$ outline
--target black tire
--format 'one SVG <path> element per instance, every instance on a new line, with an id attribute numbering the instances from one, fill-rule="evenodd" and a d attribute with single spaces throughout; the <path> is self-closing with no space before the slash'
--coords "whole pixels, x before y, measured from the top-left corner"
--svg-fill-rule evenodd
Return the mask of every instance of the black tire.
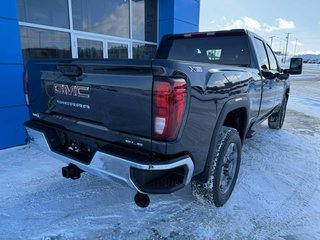
<path id="1" fill-rule="evenodd" d="M 268 118 L 268 124 L 269 128 L 274 129 L 281 129 L 283 125 L 286 113 L 287 102 L 288 100 L 286 96 L 283 99 L 282 103 L 279 109 Z"/>
<path id="2" fill-rule="evenodd" d="M 223 126 L 220 132 L 216 150 L 212 159 L 212 166 L 210 172 L 209 180 L 205 183 L 195 182 L 197 181 L 192 181 L 191 185 L 193 194 L 202 201 L 204 201 L 210 204 L 214 204 L 216 207 L 220 207 L 224 205 L 230 197 L 233 191 L 238 175 L 241 159 L 241 142 L 239 134 L 237 130 L 233 128 Z M 236 154 L 232 160 L 230 161 L 226 155 L 229 154 L 230 148 L 232 148 Z M 226 189 L 224 188 L 223 184 L 225 180 L 229 183 Z M 228 177 L 230 169 L 231 169 L 233 175 Z M 231 163 L 233 168 L 229 168 Z M 226 162 L 231 161 L 228 163 Z"/>

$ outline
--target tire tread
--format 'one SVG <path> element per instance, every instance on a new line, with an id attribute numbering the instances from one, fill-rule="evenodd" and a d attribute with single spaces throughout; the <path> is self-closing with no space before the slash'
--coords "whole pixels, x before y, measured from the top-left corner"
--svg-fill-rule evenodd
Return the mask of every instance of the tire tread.
<path id="1" fill-rule="evenodd" d="M 218 138 L 217 147 L 212 160 L 212 164 L 209 176 L 209 180 L 205 183 L 202 183 L 194 181 L 191 182 L 191 187 L 193 195 L 197 197 L 199 201 L 211 204 L 213 204 L 217 207 L 219 207 L 223 205 L 224 204 L 219 201 L 217 194 L 213 193 L 217 190 L 213 189 L 214 183 L 217 164 L 221 153 L 222 148 L 229 139 L 235 135 L 235 134 L 239 136 L 239 134 L 237 130 L 233 128 L 223 126 L 219 134 Z"/>

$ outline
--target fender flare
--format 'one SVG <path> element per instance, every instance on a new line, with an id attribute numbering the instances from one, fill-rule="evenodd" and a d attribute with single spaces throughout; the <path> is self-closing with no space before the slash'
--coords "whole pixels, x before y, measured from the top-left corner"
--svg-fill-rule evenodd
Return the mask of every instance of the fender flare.
<path id="1" fill-rule="evenodd" d="M 212 135 L 210 143 L 209 151 L 208 152 L 204 169 L 204 171 L 195 178 L 199 181 L 204 183 L 208 181 L 209 177 L 210 170 L 212 165 L 212 155 L 216 148 L 217 143 L 218 139 L 218 135 L 220 130 L 223 125 L 224 121 L 229 113 L 234 110 L 241 108 L 245 108 L 246 110 L 246 115 L 245 130 L 240 138 L 244 141 L 246 133 L 248 128 L 249 118 L 249 114 L 250 104 L 249 100 L 247 96 L 244 96 L 240 97 L 236 97 L 229 100 L 224 104 L 218 116 Z"/>

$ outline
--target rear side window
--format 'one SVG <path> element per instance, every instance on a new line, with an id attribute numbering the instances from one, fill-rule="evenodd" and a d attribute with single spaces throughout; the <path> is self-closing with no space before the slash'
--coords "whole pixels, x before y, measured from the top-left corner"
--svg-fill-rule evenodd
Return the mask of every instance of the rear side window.
<path id="1" fill-rule="evenodd" d="M 265 47 L 264 43 L 260 39 L 254 38 L 254 44 L 257 52 L 257 56 L 259 64 L 260 67 L 265 69 L 269 69 L 269 65 L 268 58 Z"/>
<path id="2" fill-rule="evenodd" d="M 199 62 L 219 64 L 243 66 L 250 66 L 250 57 L 248 45 L 248 41 L 247 36 L 204 36 L 206 37 L 198 36 L 187 38 L 177 38 L 167 39 L 164 43 L 160 45 L 157 56 L 158 59 L 168 59 Z"/>
<path id="3" fill-rule="evenodd" d="M 267 51 L 269 59 L 270 65 L 270 70 L 278 70 L 278 66 L 277 61 L 270 47 L 268 45 L 267 47 Z"/>

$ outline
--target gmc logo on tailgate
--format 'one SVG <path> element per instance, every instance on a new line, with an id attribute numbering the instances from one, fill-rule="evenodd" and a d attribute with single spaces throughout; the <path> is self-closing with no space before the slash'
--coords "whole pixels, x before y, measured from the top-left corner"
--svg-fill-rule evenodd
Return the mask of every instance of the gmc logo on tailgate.
<path id="1" fill-rule="evenodd" d="M 86 98 L 90 98 L 89 91 L 89 87 L 85 86 L 81 86 L 73 85 L 70 86 L 65 84 L 54 84 L 54 90 L 55 94 L 60 95 L 70 96 Z"/>

